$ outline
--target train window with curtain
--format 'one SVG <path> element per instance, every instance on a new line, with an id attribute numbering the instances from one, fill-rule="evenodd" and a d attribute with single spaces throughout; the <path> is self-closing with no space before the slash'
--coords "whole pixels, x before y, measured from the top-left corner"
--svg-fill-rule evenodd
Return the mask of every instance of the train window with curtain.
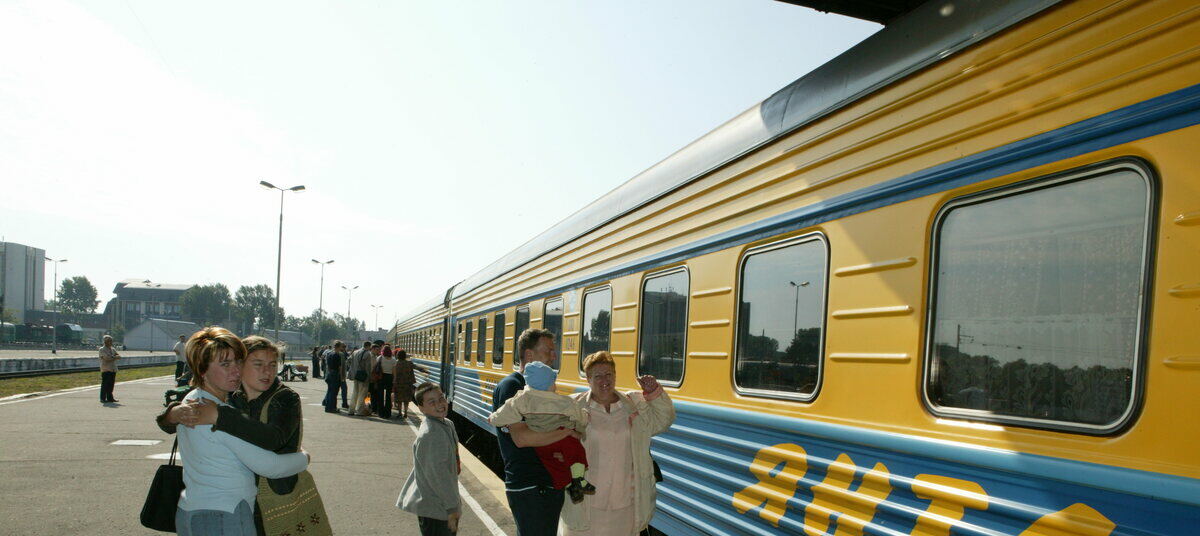
<path id="1" fill-rule="evenodd" d="M 663 382 L 677 386 L 682 381 L 684 370 L 688 308 L 689 275 L 686 270 L 680 269 L 646 278 L 642 287 L 638 368 L 638 375 L 652 375 Z"/>
<path id="2" fill-rule="evenodd" d="M 515 324 L 514 335 L 514 353 L 512 366 L 514 370 L 517 369 L 522 357 L 519 353 L 516 343 L 519 339 L 520 335 L 530 326 L 530 308 L 527 306 L 517 307 L 514 323 Z"/>
<path id="3" fill-rule="evenodd" d="M 1117 163 L 1054 180 L 1015 187 L 954 202 L 941 212 L 934 231 L 935 243 L 925 394 L 935 413 L 1091 433 L 1107 432 L 1123 425 L 1136 405 L 1144 312 L 1146 308 L 1152 190 L 1147 173 L 1134 163 Z"/>
<path id="4" fill-rule="evenodd" d="M 470 364 L 471 358 L 473 327 L 473 323 L 469 321 L 465 323 L 464 352 L 464 364 Z"/>
<path id="5" fill-rule="evenodd" d="M 478 365 L 483 366 L 486 358 L 487 328 L 487 321 L 486 317 L 481 317 L 478 321 L 477 350 L 476 360 Z"/>
<path id="6" fill-rule="evenodd" d="M 498 367 L 502 366 L 504 353 L 505 329 L 506 329 L 505 322 L 506 313 L 501 311 L 495 314 L 493 331 L 492 360 L 493 366 Z"/>
<path id="7" fill-rule="evenodd" d="M 820 382 L 824 334 L 827 251 L 826 243 L 818 234 L 750 250 L 743 259 L 740 271 L 740 284 L 737 317 L 734 374 L 735 385 L 743 393 L 804 399 L 811 399 L 816 393 Z"/>
<path id="8" fill-rule="evenodd" d="M 564 302 L 562 298 L 554 298 L 545 302 L 543 320 L 543 328 L 548 330 L 554 333 L 556 354 L 553 366 L 554 370 L 559 370 L 561 362 L 562 340 L 562 333 L 564 306 Z"/>
<path id="9" fill-rule="evenodd" d="M 583 301 L 582 322 L 580 328 L 582 335 L 581 350 L 579 354 L 579 374 L 583 377 L 583 359 L 594 352 L 610 350 L 612 303 L 612 291 L 610 286 L 591 290 L 585 293 Z"/>

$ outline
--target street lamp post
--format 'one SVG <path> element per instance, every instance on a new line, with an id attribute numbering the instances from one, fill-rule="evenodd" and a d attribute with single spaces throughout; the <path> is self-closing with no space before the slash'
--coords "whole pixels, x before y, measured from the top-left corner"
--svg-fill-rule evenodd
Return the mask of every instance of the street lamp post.
<path id="1" fill-rule="evenodd" d="M 45 256 L 45 260 L 50 261 L 54 263 L 54 297 L 55 295 L 54 319 L 52 329 L 52 354 L 57 354 L 57 336 L 58 314 L 60 307 L 60 293 L 58 287 L 58 279 L 57 275 L 58 263 L 67 262 L 67 259 L 52 259 Z"/>
<path id="2" fill-rule="evenodd" d="M 811 282 L 807 281 L 796 283 L 793 281 L 789 281 L 790 286 L 794 287 L 795 303 L 794 308 L 793 329 L 792 334 L 794 339 L 795 338 L 798 325 L 798 293 L 800 288 L 808 286 Z"/>
<path id="3" fill-rule="evenodd" d="M 381 329 L 378 323 L 378 314 L 379 310 L 385 307 L 382 305 L 370 305 L 370 307 L 374 309 L 375 321 L 376 327 L 376 331 Z"/>
<path id="4" fill-rule="evenodd" d="M 310 261 L 319 265 L 320 265 L 320 283 L 319 306 L 318 313 L 319 313 L 316 331 L 316 336 L 318 347 L 321 343 L 320 336 L 321 329 L 321 325 L 323 321 L 323 278 L 325 266 L 334 262 L 332 259 L 324 262 L 313 259 Z"/>
<path id="5" fill-rule="evenodd" d="M 351 317 L 350 313 L 351 307 L 351 302 L 352 294 L 353 290 L 359 288 L 359 284 L 352 287 L 348 287 L 342 284 L 341 289 L 347 290 L 348 294 L 347 303 L 347 313 L 346 318 L 348 321 Z"/>
<path id="6" fill-rule="evenodd" d="M 278 237 L 277 258 L 277 281 L 275 290 L 274 321 L 275 341 L 279 342 L 279 333 L 280 311 L 279 307 L 280 297 L 281 263 L 283 212 L 284 195 L 287 191 L 298 192 L 305 190 L 304 186 L 300 185 L 284 189 L 276 186 L 266 181 L 260 181 L 260 185 L 266 188 L 280 190 L 280 208 Z"/>

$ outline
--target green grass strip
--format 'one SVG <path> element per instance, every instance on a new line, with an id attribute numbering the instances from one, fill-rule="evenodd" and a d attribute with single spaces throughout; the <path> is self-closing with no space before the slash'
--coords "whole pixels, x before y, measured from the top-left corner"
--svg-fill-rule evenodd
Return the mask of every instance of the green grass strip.
<path id="1" fill-rule="evenodd" d="M 0 398 L 13 395 L 73 388 L 100 384 L 100 371 L 88 372 L 67 373 L 41 376 L 5 379 L 0 379 Z M 171 364 L 166 366 L 137 368 L 119 370 L 116 377 L 117 382 L 174 374 L 175 365 Z"/>

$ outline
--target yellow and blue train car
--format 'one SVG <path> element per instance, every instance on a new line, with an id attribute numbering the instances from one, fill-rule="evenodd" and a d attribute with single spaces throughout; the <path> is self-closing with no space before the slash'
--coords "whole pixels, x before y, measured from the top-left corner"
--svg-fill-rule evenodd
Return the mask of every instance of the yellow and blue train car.
<path id="1" fill-rule="evenodd" d="M 934 3 L 924 5 L 470 277 L 397 324 L 390 337 L 437 373 L 457 413 L 486 430 L 494 384 L 513 369 L 514 338 L 527 327 L 547 328 L 558 334 L 560 392 L 584 390 L 581 357 L 600 349 L 614 354 L 621 388 L 635 389 L 638 374 L 653 374 L 667 387 L 679 415 L 670 431 L 654 439 L 653 455 L 664 471 L 653 526 L 668 534 L 1169 535 L 1200 533 L 1200 107 L 1200 6 L 1190 1 L 1080 0 Z"/>

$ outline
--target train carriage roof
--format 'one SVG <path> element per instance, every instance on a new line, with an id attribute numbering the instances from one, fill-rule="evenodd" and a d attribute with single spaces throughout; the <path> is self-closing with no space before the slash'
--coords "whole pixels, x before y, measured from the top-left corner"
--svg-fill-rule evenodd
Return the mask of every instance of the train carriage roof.
<path id="1" fill-rule="evenodd" d="M 833 13 L 883 24 L 887 24 L 921 5 L 924 0 L 776 0 L 782 2 L 811 8 L 819 11 Z"/>
<path id="2" fill-rule="evenodd" d="M 649 203 L 766 144 L 854 102 L 906 76 L 1001 31 L 1060 2 L 1056 0 L 934 0 L 912 8 L 912 2 L 895 1 L 821 2 L 813 0 L 798 0 L 792 3 L 873 20 L 887 21 L 887 25 L 873 35 L 616 188 L 453 287 L 452 298 L 466 294 L 520 266 Z M 875 6 L 881 15 L 853 13 L 862 6 Z M 885 8 L 900 14 L 883 15 Z M 421 311 L 412 311 L 408 319 Z"/>

